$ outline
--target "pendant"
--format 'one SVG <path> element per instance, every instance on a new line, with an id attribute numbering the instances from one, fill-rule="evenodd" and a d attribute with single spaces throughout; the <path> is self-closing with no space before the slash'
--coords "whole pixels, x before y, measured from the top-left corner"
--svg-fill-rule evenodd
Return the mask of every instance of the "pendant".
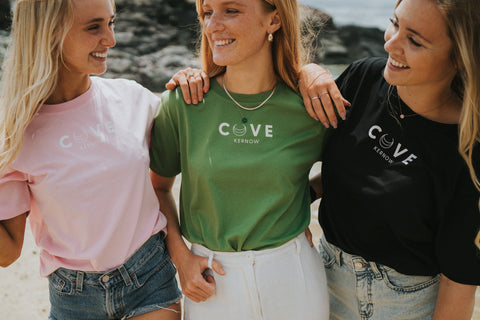
<path id="1" fill-rule="evenodd" d="M 242 123 L 247 123 L 247 121 L 248 121 L 246 117 L 243 117 L 242 119 Z"/>
<path id="2" fill-rule="evenodd" d="M 405 115 L 404 114 L 400 114 L 400 118 L 403 119 L 405 118 Z"/>

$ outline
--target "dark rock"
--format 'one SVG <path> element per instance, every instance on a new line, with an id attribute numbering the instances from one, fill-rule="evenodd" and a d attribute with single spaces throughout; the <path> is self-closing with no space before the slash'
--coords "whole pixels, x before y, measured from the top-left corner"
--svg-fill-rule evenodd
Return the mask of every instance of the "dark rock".
<path id="1" fill-rule="evenodd" d="M 11 15 L 10 0 L 0 0 L 0 30 L 6 30 L 9 28 L 11 21 Z"/>
<path id="2" fill-rule="evenodd" d="M 108 71 L 104 76 L 109 78 L 118 77 L 133 79 L 154 91 L 163 91 L 164 85 L 176 71 L 189 67 L 201 67 L 195 55 L 199 37 L 199 30 L 194 0 L 116 0 L 117 10 L 116 37 L 117 43 L 116 47 L 110 50 L 108 61 Z M 301 6 L 300 11 L 302 22 L 302 31 L 306 43 L 310 49 L 310 57 L 313 62 L 325 64 L 348 64 L 357 59 L 368 56 L 380 56 L 385 55 L 383 48 L 383 33 L 380 29 L 349 26 L 337 28 L 332 18 L 320 10 Z M 8 41 L 8 33 L 0 29 L 0 61 L 1 63 Z M 0 0 L 0 17 L 10 12 L 9 0 Z M 0 25 L 5 24 L 7 20 L 1 19 Z"/>

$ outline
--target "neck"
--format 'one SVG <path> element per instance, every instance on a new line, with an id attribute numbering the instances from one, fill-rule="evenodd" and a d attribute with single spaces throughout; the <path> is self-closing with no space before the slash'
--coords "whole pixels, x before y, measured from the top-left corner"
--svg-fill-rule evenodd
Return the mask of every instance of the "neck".
<path id="1" fill-rule="evenodd" d="M 87 75 L 82 75 L 77 77 L 67 76 L 66 77 L 64 73 L 60 72 L 59 76 L 58 83 L 52 95 L 47 99 L 46 104 L 57 104 L 65 102 L 72 100 L 77 97 L 84 93 L 89 89 L 91 84 L 91 78 Z"/>
<path id="2" fill-rule="evenodd" d="M 257 65 L 240 66 L 240 65 L 227 66 L 224 75 L 217 80 L 221 83 L 224 81 L 227 89 L 232 92 L 242 94 L 255 94 L 268 91 L 273 89 L 278 80 L 274 70 L 273 64 L 270 58 L 269 62 L 264 60 L 260 65 Z"/>
<path id="3" fill-rule="evenodd" d="M 425 118 L 441 123 L 454 124 L 459 122 L 462 105 L 462 102 L 449 86 L 445 87 L 426 90 L 423 88 L 415 88 L 403 86 L 399 86 L 397 89 L 399 97 L 417 114 Z"/>

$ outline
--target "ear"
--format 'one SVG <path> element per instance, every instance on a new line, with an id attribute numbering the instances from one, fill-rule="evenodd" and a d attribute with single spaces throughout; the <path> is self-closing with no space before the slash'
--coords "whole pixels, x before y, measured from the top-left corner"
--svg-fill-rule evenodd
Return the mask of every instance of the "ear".
<path id="1" fill-rule="evenodd" d="M 272 34 L 281 28 L 281 20 L 277 9 L 271 13 L 271 15 L 270 24 L 267 32 Z"/>

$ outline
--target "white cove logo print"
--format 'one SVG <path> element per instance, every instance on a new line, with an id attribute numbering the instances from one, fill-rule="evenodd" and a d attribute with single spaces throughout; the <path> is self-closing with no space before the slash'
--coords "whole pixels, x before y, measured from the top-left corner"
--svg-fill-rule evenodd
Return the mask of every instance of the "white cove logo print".
<path id="1" fill-rule="evenodd" d="M 368 136 L 373 140 L 377 140 L 378 144 L 372 148 L 381 158 L 390 164 L 394 163 L 394 161 L 400 161 L 402 164 L 407 165 L 411 163 L 418 158 L 415 154 L 408 152 L 408 148 L 403 147 L 400 143 L 395 143 L 395 139 L 387 133 L 383 133 L 383 129 L 377 125 L 373 125 L 368 132 Z"/>
<path id="2" fill-rule="evenodd" d="M 260 138 L 273 138 L 273 125 L 251 124 L 247 125 L 243 124 L 236 124 L 232 126 L 231 124 L 224 122 L 219 125 L 218 130 L 221 135 L 225 137 L 233 136 L 233 142 L 239 144 L 258 144 L 261 142 Z"/>

